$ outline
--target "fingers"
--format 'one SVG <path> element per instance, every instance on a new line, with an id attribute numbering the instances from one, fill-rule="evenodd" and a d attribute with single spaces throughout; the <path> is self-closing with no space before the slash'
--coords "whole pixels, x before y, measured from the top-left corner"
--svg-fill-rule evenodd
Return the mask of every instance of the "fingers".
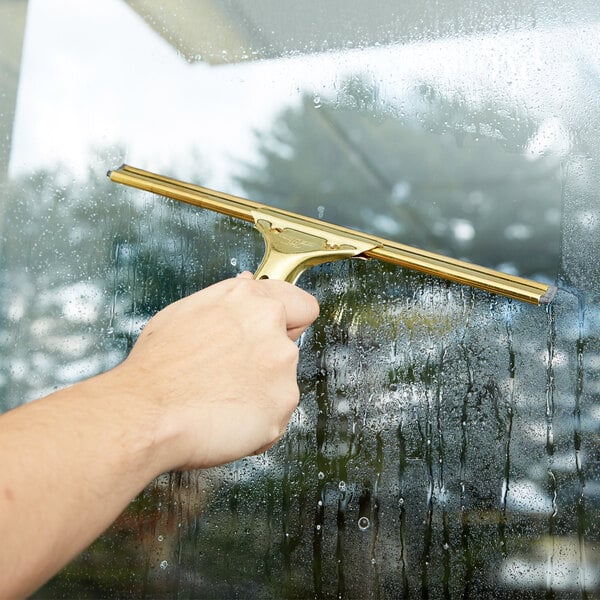
<path id="1" fill-rule="evenodd" d="M 314 297 L 308 293 L 290 284 L 284 282 L 273 280 L 261 280 L 260 283 L 265 291 L 271 298 L 279 300 L 284 306 L 286 317 L 286 325 L 288 336 L 295 341 L 318 316 L 319 312 L 319 307 L 318 303 Z"/>
<path id="2" fill-rule="evenodd" d="M 285 309 L 287 334 L 293 341 L 297 340 L 306 329 L 319 316 L 319 306 L 317 301 L 312 295 L 289 283 L 271 279 L 265 279 L 263 280 L 257 280 L 256 283 L 261 291 L 269 297 L 281 301 Z M 237 276 L 238 278 L 245 279 L 253 279 L 253 275 L 246 271 Z"/>

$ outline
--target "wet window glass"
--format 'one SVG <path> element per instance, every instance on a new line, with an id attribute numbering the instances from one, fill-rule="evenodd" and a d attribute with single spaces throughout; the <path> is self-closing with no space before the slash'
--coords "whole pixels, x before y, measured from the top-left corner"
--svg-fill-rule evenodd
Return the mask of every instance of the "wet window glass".
<path id="1" fill-rule="evenodd" d="M 115 366 L 124 358 L 147 320 L 164 305 L 217 281 L 257 267 L 264 251 L 261 237 L 248 223 L 109 182 L 105 172 L 125 163 L 560 288 L 551 305 L 535 306 L 375 260 L 345 260 L 308 269 L 297 283 L 318 297 L 322 315 L 301 340 L 301 402 L 282 441 L 265 454 L 206 471 L 164 474 L 151 483 L 104 535 L 38 592 L 36 597 L 335 598 L 593 598 L 600 594 L 600 292 L 598 191 L 600 187 L 600 8 L 595 0 L 384 2 L 291 2 L 107 0 L 100 2 L 18 0 L 0 3 L 0 412 Z"/>

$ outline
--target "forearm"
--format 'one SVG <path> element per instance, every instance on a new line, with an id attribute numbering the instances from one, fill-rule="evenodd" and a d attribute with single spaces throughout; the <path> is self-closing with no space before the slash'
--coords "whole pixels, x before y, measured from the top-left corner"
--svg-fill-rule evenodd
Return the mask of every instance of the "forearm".
<path id="1" fill-rule="evenodd" d="M 0 547 L 0 563 L 3 575 L 0 579 L 0 598 L 18 597 L 30 593 L 90 544 L 123 510 L 127 505 L 162 468 L 154 420 L 158 416 L 149 416 L 139 409 L 139 401 L 133 397 L 123 397 L 124 386 L 115 385 L 114 380 L 119 378 L 119 371 L 113 371 L 0 416 L 0 529 L 2 536 Z"/>
<path id="2" fill-rule="evenodd" d="M 313 298 L 289 284 L 272 280 L 254 281 L 249 273 L 237 279 L 223 281 L 163 309 L 147 324 L 125 362 L 112 371 L 0 416 L 0 598 L 21 597 L 33 591 L 102 533 L 153 477 L 172 468 L 210 468 L 268 448 L 281 436 L 298 401 L 299 392 L 296 380 L 298 348 L 294 342 L 317 316 L 319 307 Z"/>

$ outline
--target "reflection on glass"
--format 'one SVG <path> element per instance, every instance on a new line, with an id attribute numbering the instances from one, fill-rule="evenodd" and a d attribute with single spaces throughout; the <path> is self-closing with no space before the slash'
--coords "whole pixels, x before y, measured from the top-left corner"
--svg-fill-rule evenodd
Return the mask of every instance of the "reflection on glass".
<path id="1" fill-rule="evenodd" d="M 0 407 L 4 410 L 114 365 L 125 356 L 148 317 L 169 302 L 203 286 L 257 265 L 263 245 L 249 226 L 141 193 L 115 189 L 103 173 L 123 161 L 439 252 L 562 286 L 555 303 L 546 311 L 372 262 L 344 262 L 312 269 L 298 283 L 318 295 L 323 315 L 302 341 L 300 376 L 302 402 L 283 441 L 267 454 L 207 472 L 169 473 L 154 481 L 100 540 L 38 593 L 38 597 L 191 597 L 304 598 L 501 597 L 594 598 L 598 593 L 600 483 L 599 382 L 600 269 L 597 260 L 600 133 L 595 88 L 600 34 L 597 5 L 589 0 L 559 11 L 557 2 L 526 2 L 508 12 L 476 2 L 467 9 L 443 1 L 436 16 L 419 2 L 422 20 L 383 2 L 362 13 L 371 16 L 348 45 L 314 35 L 303 50 L 277 51 L 264 61 L 262 50 L 246 47 L 227 62 L 218 44 L 196 63 L 184 60 L 158 20 L 151 29 L 140 3 L 108 0 L 96 8 L 62 0 L 51 4 L 30 0 L 8 177 L 3 180 L 0 328 Z M 262 5 L 249 14 L 285 25 L 286 7 Z M 184 16 L 197 18 L 210 3 L 184 14 L 184 2 L 169 17 L 184 30 Z M 232 1 L 214 28 L 237 32 Z M 395 38 L 389 23 L 410 22 Z M 380 46 L 364 32 L 369 28 L 382 33 Z M 312 28 L 308 9 L 299 28 Z"/>

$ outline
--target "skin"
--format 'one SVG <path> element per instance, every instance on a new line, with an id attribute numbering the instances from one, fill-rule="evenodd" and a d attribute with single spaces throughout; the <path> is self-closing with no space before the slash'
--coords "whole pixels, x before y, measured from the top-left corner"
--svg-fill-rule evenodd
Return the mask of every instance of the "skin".
<path id="1" fill-rule="evenodd" d="M 31 593 L 82 551 L 113 522 L 135 496 L 158 475 L 172 469 L 208 468 L 267 450 L 281 437 L 300 398 L 297 382 L 298 347 L 294 342 L 319 314 L 315 298 L 288 283 L 270 280 L 254 281 L 247 272 L 236 279 L 226 280 L 168 306 L 149 321 L 127 359 L 113 370 L 0 415 L 0 529 L 3 538 L 0 547 L 0 598 L 21 598 Z"/>

